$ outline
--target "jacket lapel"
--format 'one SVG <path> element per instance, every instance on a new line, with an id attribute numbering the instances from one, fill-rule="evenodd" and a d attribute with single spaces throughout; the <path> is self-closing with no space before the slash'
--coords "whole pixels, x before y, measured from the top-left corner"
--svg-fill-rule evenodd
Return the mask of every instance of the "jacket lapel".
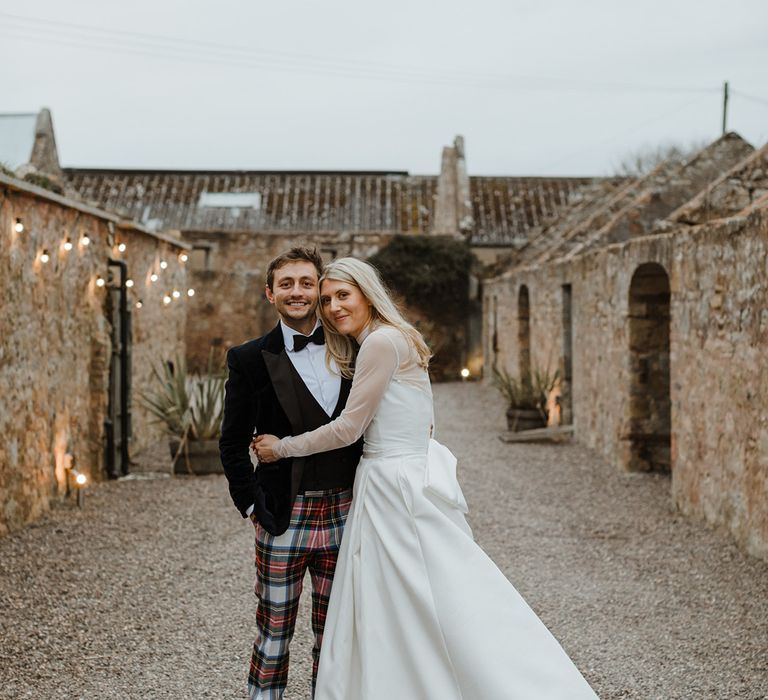
<path id="1" fill-rule="evenodd" d="M 291 363 L 283 347 L 278 354 L 262 349 L 262 355 L 276 395 L 277 399 L 291 424 L 293 434 L 298 435 L 305 431 L 301 412 L 293 381 L 291 369 Z"/>
<path id="2" fill-rule="evenodd" d="M 283 336 L 279 322 L 277 326 L 270 334 L 262 350 L 262 356 L 276 396 L 278 401 L 290 423 L 293 435 L 298 435 L 305 432 L 304 424 L 292 376 L 293 368 L 285 350 Z M 290 496 L 292 503 L 295 498 L 303 473 L 305 458 L 292 458 L 291 463 Z"/>

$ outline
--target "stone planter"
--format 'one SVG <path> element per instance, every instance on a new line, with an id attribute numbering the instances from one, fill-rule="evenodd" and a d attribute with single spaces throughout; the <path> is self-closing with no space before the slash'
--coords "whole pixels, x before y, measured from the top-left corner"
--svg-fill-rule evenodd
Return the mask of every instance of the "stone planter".
<path id="1" fill-rule="evenodd" d="M 214 474 L 223 474 L 223 469 L 220 458 L 218 440 L 190 440 L 187 445 L 190 470 L 193 475 Z M 180 474 L 188 473 L 184 449 L 178 458 L 174 469 L 175 473 Z M 171 458 L 175 455 L 179 447 L 180 441 L 173 437 L 169 442 Z"/>
<path id="2" fill-rule="evenodd" d="M 542 416 L 541 412 L 535 409 L 521 409 L 510 407 L 506 413 L 508 429 L 511 432 L 518 432 L 546 427 L 546 419 Z"/>

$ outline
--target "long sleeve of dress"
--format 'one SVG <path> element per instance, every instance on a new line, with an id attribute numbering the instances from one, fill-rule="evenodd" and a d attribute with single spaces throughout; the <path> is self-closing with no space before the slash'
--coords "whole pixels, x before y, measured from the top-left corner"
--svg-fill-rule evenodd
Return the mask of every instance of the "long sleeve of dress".
<path id="1" fill-rule="evenodd" d="M 279 458 L 303 456 L 336 449 L 352 444 L 359 439 L 377 411 L 380 402 L 401 361 L 398 346 L 402 344 L 401 352 L 407 349 L 407 342 L 399 331 L 383 328 L 372 331 L 363 341 L 356 362 L 354 375 L 347 403 L 341 414 L 335 420 L 312 431 L 297 436 L 285 437 L 273 445 L 273 453 Z"/>

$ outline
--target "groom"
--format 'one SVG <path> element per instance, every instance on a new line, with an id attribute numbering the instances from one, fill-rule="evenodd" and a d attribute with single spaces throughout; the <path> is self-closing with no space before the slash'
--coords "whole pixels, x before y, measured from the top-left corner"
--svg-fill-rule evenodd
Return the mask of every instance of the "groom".
<path id="1" fill-rule="evenodd" d="M 352 384 L 327 368 L 323 331 L 316 314 L 322 261 L 317 251 L 296 246 L 269 262 L 265 294 L 281 318 L 277 326 L 264 336 L 228 350 L 228 377 L 219 450 L 231 496 L 243 517 L 250 517 L 255 527 L 256 559 L 257 632 L 249 673 L 249 697 L 253 700 L 278 700 L 283 697 L 288 675 L 288 646 L 292 638 L 304 576 L 308 569 L 312 580 L 312 626 L 314 634 L 312 687 L 313 693 L 331 585 L 343 529 L 351 502 L 354 475 L 362 444 L 324 453 L 252 466 L 249 449 L 252 434 L 297 435 L 328 423 L 342 412 Z"/>

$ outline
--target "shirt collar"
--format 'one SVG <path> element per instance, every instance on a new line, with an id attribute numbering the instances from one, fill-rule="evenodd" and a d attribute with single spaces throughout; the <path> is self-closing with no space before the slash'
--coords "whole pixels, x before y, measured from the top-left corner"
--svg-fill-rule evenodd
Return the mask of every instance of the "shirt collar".
<path id="1" fill-rule="evenodd" d="M 280 319 L 280 324 L 283 335 L 284 345 L 287 352 L 293 352 L 293 347 L 294 343 L 293 338 L 294 335 L 302 335 L 298 332 L 286 325 L 282 319 Z M 321 325 L 318 318 L 315 325 L 309 335 Z"/>

